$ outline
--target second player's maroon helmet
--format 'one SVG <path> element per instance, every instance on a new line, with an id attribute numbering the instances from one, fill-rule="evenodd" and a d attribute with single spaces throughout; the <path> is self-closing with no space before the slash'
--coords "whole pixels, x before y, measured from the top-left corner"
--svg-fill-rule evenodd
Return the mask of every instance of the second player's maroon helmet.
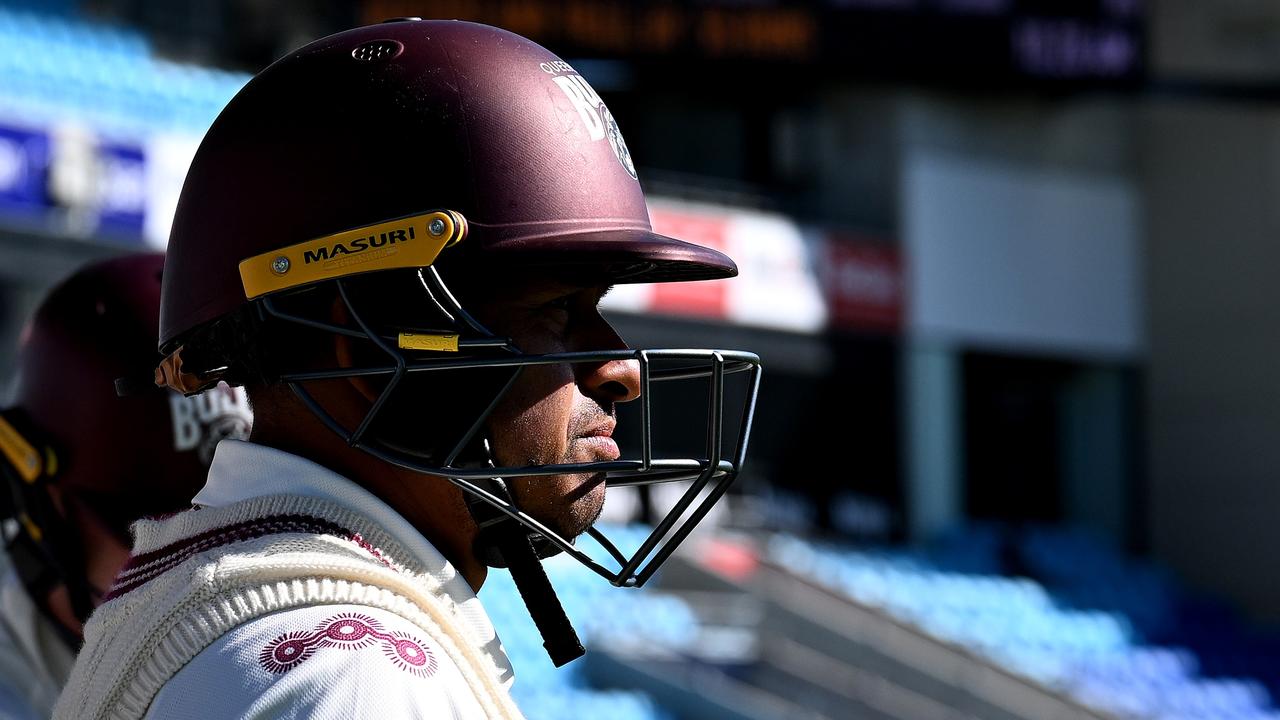
<path id="1" fill-rule="evenodd" d="M 117 393 L 117 379 L 142 377 L 156 363 L 155 338 L 164 255 L 146 252 L 87 263 L 51 289 L 42 299 L 20 335 L 8 404 L 0 413 L 0 450 L 5 486 L 0 512 L 19 521 L 17 534 L 9 538 L 8 552 L 31 595 L 42 603 L 47 590 L 57 584 L 67 585 L 75 612 L 83 620 L 92 606 L 81 549 L 80 523 L 93 522 L 115 535 L 123 546 L 131 545 L 130 525 L 140 518 L 184 510 L 205 481 L 215 444 L 224 437 L 247 438 L 251 416 L 243 391 L 222 385 L 194 398 L 144 385 L 122 398 Z"/>
<path id="2" fill-rule="evenodd" d="M 65 494 L 80 496 L 108 521 L 112 529 L 128 543 L 128 525 L 139 517 L 172 512 L 186 506 L 204 482 L 215 444 L 224 437 L 247 437 L 251 415 L 242 394 L 224 386 L 204 396 L 191 398 L 145 386 L 138 392 L 118 397 L 116 379 L 139 377 L 157 362 L 154 342 L 165 256 L 156 251 L 95 261 L 84 266 L 49 291 L 26 324 L 19 341 L 10 405 L 56 453 L 55 481 Z"/>

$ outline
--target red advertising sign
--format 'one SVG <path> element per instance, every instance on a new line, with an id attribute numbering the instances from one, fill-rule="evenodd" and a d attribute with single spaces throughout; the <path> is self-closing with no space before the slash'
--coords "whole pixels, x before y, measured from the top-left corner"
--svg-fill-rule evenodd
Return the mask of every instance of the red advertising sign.
<path id="1" fill-rule="evenodd" d="M 728 297 L 723 280 L 659 283 L 654 286 L 649 308 L 653 312 L 722 319 L 727 317 Z M 718 215 L 701 214 L 651 207 L 650 212 L 653 229 L 658 233 L 715 249 L 727 253 L 730 217 L 727 213 Z"/>
<path id="2" fill-rule="evenodd" d="M 869 237 L 837 232 L 825 234 L 823 251 L 826 261 L 820 271 L 824 292 L 827 298 L 830 326 L 843 329 L 897 331 L 902 323 L 902 302 L 903 292 L 902 265 L 898 249 Z"/>

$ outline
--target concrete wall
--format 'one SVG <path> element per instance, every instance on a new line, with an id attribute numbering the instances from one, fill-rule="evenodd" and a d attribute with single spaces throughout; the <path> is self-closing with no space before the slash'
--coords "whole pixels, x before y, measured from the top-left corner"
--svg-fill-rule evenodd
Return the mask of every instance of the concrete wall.
<path id="1" fill-rule="evenodd" d="M 1160 100 L 1146 107 L 1140 147 L 1148 232 L 1146 259 L 1149 306 L 1146 427 L 1148 436 L 1149 522 L 1152 550 L 1197 584 L 1226 591 L 1261 615 L 1280 620 L 1280 584 L 1268 560 L 1280 543 L 1280 418 L 1280 194 L 1280 111 L 1259 105 L 1210 103 L 1188 100 Z"/>
<path id="2" fill-rule="evenodd" d="M 1118 539 L 1125 537 L 1129 487 L 1135 478 L 1124 444 L 1129 441 L 1124 392 L 1114 367 L 1138 363 L 1144 350 L 1141 199 L 1133 156 L 1134 104 L 1117 98 L 1033 99 L 981 99 L 905 95 L 898 106 L 898 228 L 907 264 L 907 338 L 902 374 L 904 457 L 910 527 L 916 537 L 926 537 L 961 518 L 964 500 L 965 434 L 959 353 L 971 350 L 1067 359 L 1088 367 L 1075 384 L 1064 389 L 1063 504 L 1072 521 L 1086 523 Z"/>

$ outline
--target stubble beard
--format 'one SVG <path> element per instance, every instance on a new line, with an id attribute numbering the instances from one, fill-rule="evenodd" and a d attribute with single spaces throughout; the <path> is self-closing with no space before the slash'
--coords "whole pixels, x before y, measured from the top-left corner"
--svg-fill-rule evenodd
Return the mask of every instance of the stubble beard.
<path id="1" fill-rule="evenodd" d="M 512 496 L 517 506 L 564 539 L 570 540 L 582 534 L 598 520 L 602 512 L 605 498 L 605 473 L 597 473 L 589 475 L 572 475 L 526 478 L 522 484 L 512 485 Z M 533 483 L 546 483 L 549 492 L 530 492 Z"/>

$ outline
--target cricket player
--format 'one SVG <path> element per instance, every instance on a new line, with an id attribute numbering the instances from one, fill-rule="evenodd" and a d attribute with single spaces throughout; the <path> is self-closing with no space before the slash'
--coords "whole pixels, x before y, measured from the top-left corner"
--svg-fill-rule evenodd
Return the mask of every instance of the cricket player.
<path id="1" fill-rule="evenodd" d="M 6 551 L 0 559 L 0 718 L 48 718 L 82 640 L 82 623 L 102 598 L 128 556 L 131 523 L 144 516 L 156 516 L 186 509 L 203 482 L 217 442 L 225 438 L 247 438 L 252 417 L 243 390 L 220 385 L 194 397 L 152 387 L 119 398 L 115 380 L 139 377 L 158 361 L 153 342 L 158 321 L 163 254 L 149 252 L 89 263 L 49 291 L 21 332 L 9 402 L 0 413 L 0 472 L 6 485 L 0 492 L 0 516 L 6 518 Z"/>
<path id="2" fill-rule="evenodd" d="M 230 102 L 204 138 L 184 184 L 170 238 L 162 299 L 157 382 L 189 395 L 223 382 L 247 388 L 255 414 L 251 442 L 222 442 L 192 511 L 139 525 L 131 559 L 86 627 L 86 643 L 55 713 L 57 718 L 519 718 L 509 693 L 513 670 L 475 593 L 493 568 L 509 569 L 557 665 L 584 652 L 539 562 L 550 554 L 568 553 L 617 586 L 641 586 L 718 499 L 741 469 L 759 369 L 757 356 L 736 350 L 630 350 L 601 314 L 599 300 L 614 284 L 723 279 L 736 275 L 736 264 L 721 252 L 653 233 L 636 169 L 614 118 L 584 78 L 569 64 L 527 38 L 469 22 L 402 19 L 337 33 L 301 48 L 263 70 Z M 688 418 L 703 451 L 671 457 L 655 448 L 649 427 L 625 454 L 614 436 L 620 408 L 658 383 L 685 383 L 708 399 L 706 416 Z M 623 553 L 593 528 L 609 485 L 638 485 L 686 480 L 689 490 L 638 551 Z M 731 375 L 749 386 L 746 412 L 725 413 L 724 384 Z M 609 548 L 612 558 L 591 558 L 572 543 L 588 532 Z"/>

